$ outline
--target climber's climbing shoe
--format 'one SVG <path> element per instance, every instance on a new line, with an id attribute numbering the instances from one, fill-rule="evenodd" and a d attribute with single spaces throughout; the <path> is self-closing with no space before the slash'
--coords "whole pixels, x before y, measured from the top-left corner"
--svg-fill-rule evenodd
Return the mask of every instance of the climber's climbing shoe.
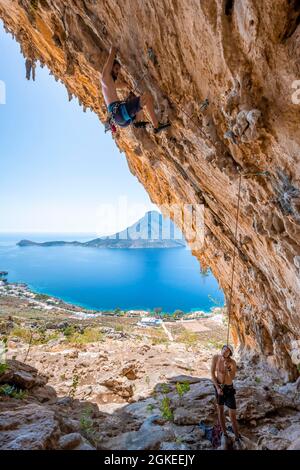
<path id="1" fill-rule="evenodd" d="M 150 122 L 144 121 L 136 121 L 138 122 L 134 122 L 133 125 L 136 128 L 146 128 L 149 123 Z"/>
<path id="2" fill-rule="evenodd" d="M 166 129 L 172 125 L 168 122 L 169 123 L 159 123 L 159 126 L 156 128 L 154 128 L 154 133 L 156 134 Z"/>
<path id="3" fill-rule="evenodd" d="M 224 137 L 225 138 L 230 140 L 236 145 L 238 144 L 237 140 L 237 136 L 234 134 L 232 130 L 227 130 L 229 131 L 225 132 Z"/>

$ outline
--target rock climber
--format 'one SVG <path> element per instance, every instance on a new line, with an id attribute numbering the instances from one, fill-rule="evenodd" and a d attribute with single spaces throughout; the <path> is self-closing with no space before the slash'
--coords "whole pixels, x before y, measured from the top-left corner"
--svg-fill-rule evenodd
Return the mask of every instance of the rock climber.
<path id="1" fill-rule="evenodd" d="M 124 89 L 129 88 L 127 84 L 119 79 L 119 74 L 121 67 L 120 63 L 116 59 L 117 49 L 113 45 L 110 50 L 109 56 L 102 73 L 101 82 L 103 94 L 109 113 L 109 122 L 111 124 L 111 130 L 115 131 L 114 124 L 121 127 L 126 127 L 135 121 L 135 127 L 145 127 L 147 122 L 139 120 L 144 107 L 149 117 L 154 129 L 154 132 L 157 133 L 169 127 L 171 123 L 160 123 L 157 118 L 154 108 L 154 100 L 150 93 L 145 93 L 138 97 L 134 95 L 125 101 L 119 100 L 117 92 L 118 89 Z"/>
<path id="2" fill-rule="evenodd" d="M 225 421 L 224 406 L 225 404 L 229 409 L 229 413 L 235 437 L 235 441 L 238 448 L 241 448 L 241 437 L 239 433 L 238 425 L 236 415 L 236 408 L 235 391 L 233 383 L 236 373 L 236 363 L 234 359 L 232 359 L 233 349 L 231 345 L 224 345 L 221 350 L 221 354 L 217 354 L 213 356 L 211 368 L 211 375 L 215 390 L 215 393 L 217 401 L 219 423 L 221 427 L 223 435 L 226 441 L 228 437 Z"/>

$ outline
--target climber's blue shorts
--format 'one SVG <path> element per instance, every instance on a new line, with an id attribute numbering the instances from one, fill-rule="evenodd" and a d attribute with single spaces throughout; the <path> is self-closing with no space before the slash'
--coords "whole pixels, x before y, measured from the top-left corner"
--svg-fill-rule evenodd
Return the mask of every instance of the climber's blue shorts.
<path id="1" fill-rule="evenodd" d="M 140 97 L 135 97 L 125 102 L 119 101 L 111 102 L 108 107 L 108 112 L 111 113 L 115 123 L 121 127 L 127 127 L 135 119 L 136 115 L 142 108 L 140 104 Z"/>

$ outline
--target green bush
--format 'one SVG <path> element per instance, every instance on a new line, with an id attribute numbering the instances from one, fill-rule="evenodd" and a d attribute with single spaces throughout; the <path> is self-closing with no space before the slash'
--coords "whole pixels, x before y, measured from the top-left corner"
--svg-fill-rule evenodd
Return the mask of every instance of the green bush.
<path id="1" fill-rule="evenodd" d="M 164 383 L 161 384 L 161 389 L 162 393 L 166 394 L 170 392 L 170 386 L 168 384 Z"/>
<path id="2" fill-rule="evenodd" d="M 10 398 L 22 399 L 26 398 L 28 393 L 27 392 L 26 390 L 22 390 L 8 384 L 4 384 L 0 386 L 0 395 L 7 396 L 12 397 Z"/>
<path id="3" fill-rule="evenodd" d="M 8 365 L 5 363 L 1 363 L 0 366 L 0 375 L 4 374 L 8 368 Z"/>
<path id="4" fill-rule="evenodd" d="M 16 327 L 12 330 L 11 335 L 11 336 L 15 336 L 21 339 L 25 342 L 28 343 L 31 341 L 32 337 L 32 331 L 26 328 L 20 327 Z"/>
<path id="5" fill-rule="evenodd" d="M 103 340 L 103 335 L 100 331 L 99 329 L 93 328 L 86 328 L 83 333 L 81 333 L 77 332 L 73 327 L 73 330 L 68 330 L 67 335 L 64 331 L 65 336 L 66 336 L 69 343 L 76 344 L 84 344 L 101 341 Z"/>
<path id="6" fill-rule="evenodd" d="M 187 393 L 190 389 L 190 384 L 187 382 L 179 383 L 178 381 L 176 384 L 176 389 L 180 399 L 185 393 Z"/>
<path id="7" fill-rule="evenodd" d="M 183 343 L 188 347 L 197 345 L 199 339 L 197 333 L 191 332 L 187 330 L 184 330 L 179 336 L 178 341 Z"/>
<path id="8" fill-rule="evenodd" d="M 83 436 L 87 439 L 96 447 L 99 440 L 98 434 L 94 428 L 94 423 L 92 417 L 92 409 L 88 406 L 82 413 L 80 419 L 80 429 Z"/>
<path id="9" fill-rule="evenodd" d="M 147 407 L 147 411 L 151 413 L 155 407 L 154 404 L 148 404 Z"/>
<path id="10" fill-rule="evenodd" d="M 124 332 L 124 325 L 120 324 L 116 324 L 115 327 L 115 331 L 118 332 Z"/>
<path id="11" fill-rule="evenodd" d="M 74 326 L 68 326 L 63 330 L 63 334 L 67 337 L 68 337 L 72 336 L 75 332 L 75 330 Z"/>
<path id="12" fill-rule="evenodd" d="M 42 294 L 38 293 L 36 294 L 35 295 L 35 300 L 45 301 L 51 298 L 50 297 L 50 296 L 46 294 Z"/>
<path id="13" fill-rule="evenodd" d="M 172 421 L 173 419 L 173 413 L 171 409 L 170 408 L 170 400 L 168 397 L 164 397 L 162 400 L 160 408 L 161 414 L 163 418 L 169 421 Z"/>
<path id="14" fill-rule="evenodd" d="M 70 388 L 69 395 L 73 400 L 75 397 L 79 382 L 79 377 L 76 371 L 75 371 L 73 375 L 72 384 Z"/>
<path id="15" fill-rule="evenodd" d="M 165 335 L 160 337 L 158 336 L 152 337 L 151 340 L 153 346 L 163 344 L 168 344 L 169 342 L 168 338 Z"/>
<path id="16" fill-rule="evenodd" d="M 207 346 L 211 348 L 217 349 L 221 349 L 223 347 L 224 343 L 224 341 L 213 340 L 211 339 L 207 342 Z"/>

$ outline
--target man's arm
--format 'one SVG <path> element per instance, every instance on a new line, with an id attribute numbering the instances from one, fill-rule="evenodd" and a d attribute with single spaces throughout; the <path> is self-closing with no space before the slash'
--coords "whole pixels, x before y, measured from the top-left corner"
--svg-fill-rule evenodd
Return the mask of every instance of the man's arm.
<path id="1" fill-rule="evenodd" d="M 216 370 L 216 366 L 218 358 L 218 356 L 216 355 L 214 355 L 212 360 L 211 371 L 211 375 L 212 381 L 216 388 L 219 394 L 222 394 L 222 391 L 219 385 L 215 374 Z"/>
<path id="2" fill-rule="evenodd" d="M 113 66 L 114 61 L 116 56 L 117 50 L 118 49 L 113 46 L 111 46 L 110 53 L 106 63 L 105 64 L 102 72 L 101 81 L 102 84 L 106 84 L 108 80 L 112 79 L 111 78 L 111 74 Z"/>

